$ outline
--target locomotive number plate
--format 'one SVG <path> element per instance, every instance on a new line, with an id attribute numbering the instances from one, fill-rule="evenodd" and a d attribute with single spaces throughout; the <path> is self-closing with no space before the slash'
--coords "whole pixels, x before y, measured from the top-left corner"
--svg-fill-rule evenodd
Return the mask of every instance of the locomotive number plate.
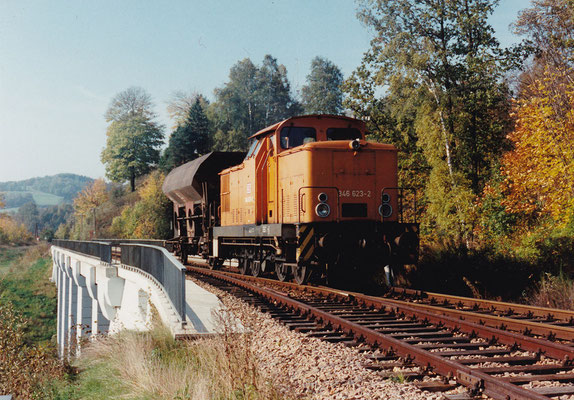
<path id="1" fill-rule="evenodd" d="M 339 197 L 344 197 L 361 198 L 365 197 L 370 198 L 372 193 L 370 190 L 339 190 Z"/>

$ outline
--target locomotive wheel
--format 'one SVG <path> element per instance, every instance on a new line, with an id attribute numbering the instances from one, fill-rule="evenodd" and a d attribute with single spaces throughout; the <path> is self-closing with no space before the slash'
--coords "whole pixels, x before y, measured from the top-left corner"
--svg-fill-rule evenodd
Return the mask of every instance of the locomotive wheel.
<path id="1" fill-rule="evenodd" d="M 296 266 L 298 267 L 294 267 L 293 275 L 294 275 L 295 282 L 300 285 L 303 285 L 307 283 L 311 274 L 311 268 L 307 266 Z"/>
<path id="2" fill-rule="evenodd" d="M 275 272 L 278 280 L 282 282 L 286 281 L 289 275 L 290 269 L 289 267 L 280 262 L 276 262 L 275 265 Z"/>
<path id="3" fill-rule="evenodd" d="M 250 269 L 251 265 L 250 261 L 247 257 L 243 257 L 239 259 L 238 267 L 240 272 L 242 275 L 246 275 L 250 273 L 251 267 Z"/>
<path id="4" fill-rule="evenodd" d="M 251 275 L 255 277 L 258 277 L 262 275 L 262 273 L 261 262 L 252 262 L 251 265 Z"/>

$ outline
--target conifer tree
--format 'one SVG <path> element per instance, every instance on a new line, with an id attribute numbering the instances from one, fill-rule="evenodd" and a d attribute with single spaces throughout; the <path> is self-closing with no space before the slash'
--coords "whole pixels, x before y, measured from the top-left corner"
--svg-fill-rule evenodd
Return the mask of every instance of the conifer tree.
<path id="1" fill-rule="evenodd" d="M 173 168 L 183 164 L 209 152 L 211 147 L 210 142 L 210 124 L 198 97 L 189 110 L 187 117 L 184 123 L 178 126 L 170 136 L 168 146 L 163 154 L 162 167 L 166 172 Z"/>

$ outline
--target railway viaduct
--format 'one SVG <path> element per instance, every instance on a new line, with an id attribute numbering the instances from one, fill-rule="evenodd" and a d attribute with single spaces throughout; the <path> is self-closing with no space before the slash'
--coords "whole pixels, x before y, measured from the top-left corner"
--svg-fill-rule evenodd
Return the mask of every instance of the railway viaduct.
<path id="1" fill-rule="evenodd" d="M 188 337 L 216 333 L 217 329 L 216 313 L 223 308 L 216 296 L 198 286 L 190 280 L 185 280 L 185 267 L 164 248 L 156 245 L 161 243 L 157 241 L 119 243 L 111 241 L 91 242 L 56 240 L 51 249 L 53 262 L 52 281 L 57 285 L 58 297 L 57 342 L 60 357 L 68 357 L 79 352 L 82 341 L 104 334 L 112 334 L 124 329 L 142 331 L 150 329 L 155 313 L 176 337 Z"/>

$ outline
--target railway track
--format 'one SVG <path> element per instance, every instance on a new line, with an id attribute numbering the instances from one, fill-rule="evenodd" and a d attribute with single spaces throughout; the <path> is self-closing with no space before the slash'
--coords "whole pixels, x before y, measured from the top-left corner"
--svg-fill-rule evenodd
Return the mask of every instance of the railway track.
<path id="1" fill-rule="evenodd" d="M 552 341 L 559 341 L 574 342 L 574 311 L 564 310 L 487 300 L 462 297 L 458 296 L 441 294 L 394 287 L 384 297 L 398 302 L 396 304 L 406 304 L 415 307 L 446 315 L 455 316 L 465 320 L 501 329 L 519 332 L 529 336 L 537 335 Z"/>
<path id="2" fill-rule="evenodd" d="M 528 314 L 507 303 L 488 304 L 463 298 L 440 298 L 407 291 L 394 290 L 393 298 L 374 297 L 321 287 L 299 286 L 294 284 L 191 267 L 194 275 L 250 301 L 291 328 L 310 336 L 355 347 L 367 354 L 365 367 L 380 371 L 382 376 L 390 376 L 392 368 L 401 365 L 409 370 L 403 374 L 406 378 L 422 380 L 417 384 L 422 390 L 445 391 L 459 385 L 467 386 L 470 396 L 485 395 L 495 399 L 523 399 L 574 398 L 574 330 L 568 315 L 553 309 L 552 318 L 548 318 L 548 309 L 534 311 Z M 462 395 L 450 395 L 446 398 L 455 399 Z"/>

